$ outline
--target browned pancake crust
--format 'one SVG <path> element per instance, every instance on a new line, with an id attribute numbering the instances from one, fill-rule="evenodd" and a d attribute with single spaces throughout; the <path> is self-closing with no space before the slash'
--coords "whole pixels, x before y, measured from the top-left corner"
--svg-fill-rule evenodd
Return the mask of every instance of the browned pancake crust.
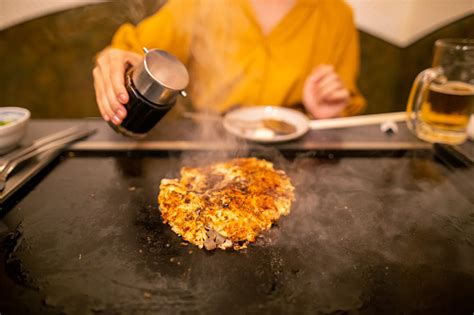
<path id="1" fill-rule="evenodd" d="M 272 224 L 282 216 L 289 214 L 291 203 L 294 199 L 294 188 L 289 179 L 283 171 L 274 169 L 272 163 L 264 160 L 253 158 L 240 158 L 221 163 L 216 163 L 208 166 L 192 168 L 185 167 L 181 168 L 181 179 L 162 179 L 160 186 L 160 192 L 158 198 L 160 209 L 165 223 L 169 224 L 174 232 L 181 235 L 183 239 L 200 247 L 205 246 L 208 250 L 210 238 L 221 249 L 232 247 L 237 250 L 246 247 L 249 242 L 254 242 L 258 234 L 271 228 Z"/>

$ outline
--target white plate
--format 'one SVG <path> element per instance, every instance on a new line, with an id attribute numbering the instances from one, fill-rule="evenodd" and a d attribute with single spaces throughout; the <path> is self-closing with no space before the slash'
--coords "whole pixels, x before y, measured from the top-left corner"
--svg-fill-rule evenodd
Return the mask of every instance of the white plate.
<path id="1" fill-rule="evenodd" d="M 227 131 L 236 136 L 257 142 L 266 143 L 272 143 L 292 140 L 303 136 L 309 129 L 309 120 L 305 115 L 298 111 L 289 108 L 269 106 L 258 106 L 256 107 L 246 107 L 235 110 L 228 113 L 224 116 L 223 125 Z M 269 129 L 263 127 L 259 127 L 252 129 L 242 128 L 242 123 L 247 121 L 251 124 L 263 119 L 278 119 L 295 126 L 296 130 L 294 133 L 283 135 L 278 135 Z"/>

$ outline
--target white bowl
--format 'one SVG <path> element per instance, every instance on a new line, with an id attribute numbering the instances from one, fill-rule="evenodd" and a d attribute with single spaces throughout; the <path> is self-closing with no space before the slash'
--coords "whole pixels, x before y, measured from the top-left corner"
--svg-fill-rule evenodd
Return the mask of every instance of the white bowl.
<path id="1" fill-rule="evenodd" d="M 15 148 L 20 142 L 26 133 L 27 123 L 29 119 L 31 114 L 27 109 L 16 107 L 0 107 L 0 154 L 3 154 Z"/>

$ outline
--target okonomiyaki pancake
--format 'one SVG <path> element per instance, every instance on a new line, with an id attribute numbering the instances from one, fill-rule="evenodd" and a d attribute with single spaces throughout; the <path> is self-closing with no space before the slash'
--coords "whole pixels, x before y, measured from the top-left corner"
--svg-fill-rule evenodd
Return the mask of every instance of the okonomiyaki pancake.
<path id="1" fill-rule="evenodd" d="M 272 163 L 261 159 L 251 158 L 239 158 L 228 161 L 195 168 L 183 167 L 180 173 L 181 179 L 165 179 L 161 181 L 158 201 L 164 222 L 169 224 L 174 232 L 190 243 L 211 250 L 217 248 L 226 249 L 231 247 L 237 250 L 247 247 L 249 242 L 254 242 L 260 233 L 271 228 L 272 224 L 283 215 L 289 215 L 291 204 L 294 199 L 294 189 L 288 176 L 281 170 L 275 170 Z"/>

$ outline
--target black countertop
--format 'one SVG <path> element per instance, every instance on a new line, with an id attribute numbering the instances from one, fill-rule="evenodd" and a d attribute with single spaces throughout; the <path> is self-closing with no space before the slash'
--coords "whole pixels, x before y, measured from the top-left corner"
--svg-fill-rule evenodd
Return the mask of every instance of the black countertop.
<path id="1" fill-rule="evenodd" d="M 377 125 L 333 130 L 313 131 L 297 141 L 276 145 L 250 145 L 225 134 L 218 124 L 197 125 L 187 120 L 163 120 L 136 151 L 126 146 L 118 150 L 95 150 L 102 145 L 136 143 L 117 135 L 101 120 L 36 120 L 31 123 L 26 141 L 81 122 L 98 129 L 97 133 L 85 142 L 75 145 L 70 153 L 55 161 L 25 193 L 14 196 L 19 199 L 2 219 L 3 254 L 0 275 L 0 313 L 83 314 L 227 313 L 326 314 L 362 313 L 471 314 L 474 309 L 474 175 L 472 168 L 459 168 L 441 163 L 427 145 L 413 137 L 401 123 L 399 134 L 388 136 L 381 133 Z M 230 157 L 247 155 L 265 158 L 287 172 L 296 188 L 297 200 L 292 207 L 292 212 L 249 248 L 241 252 L 222 251 L 206 252 L 192 245 L 185 244 L 162 222 L 156 200 L 160 179 L 178 176 L 180 166 L 199 164 Z M 203 143 L 203 148 L 184 149 L 192 143 Z M 467 151 L 472 150 L 472 142 L 462 146 Z M 177 145 L 175 150 L 162 149 Z M 371 150 L 361 150 L 364 144 Z"/>
<path id="2" fill-rule="evenodd" d="M 386 135 L 380 131 L 379 125 L 372 125 L 357 127 L 323 130 L 311 131 L 298 140 L 279 145 L 279 147 L 290 147 L 300 146 L 309 143 L 360 142 L 379 142 L 381 141 L 390 143 L 403 142 L 422 144 L 424 142 L 420 141 L 409 132 L 404 123 L 399 123 L 399 132 L 391 135 Z M 230 135 L 227 135 L 220 122 L 215 120 L 197 122 L 190 119 L 174 119 L 165 117 L 162 121 L 157 124 L 143 141 L 233 141 L 238 142 L 238 139 Z M 28 141 L 55 131 L 63 129 L 71 125 L 77 124 L 81 124 L 98 130 L 97 134 L 86 140 L 89 141 L 137 142 L 135 140 L 129 139 L 116 133 L 103 120 L 94 118 L 79 120 L 75 119 L 65 120 L 37 119 L 32 121 L 29 127 L 25 141 Z"/>

